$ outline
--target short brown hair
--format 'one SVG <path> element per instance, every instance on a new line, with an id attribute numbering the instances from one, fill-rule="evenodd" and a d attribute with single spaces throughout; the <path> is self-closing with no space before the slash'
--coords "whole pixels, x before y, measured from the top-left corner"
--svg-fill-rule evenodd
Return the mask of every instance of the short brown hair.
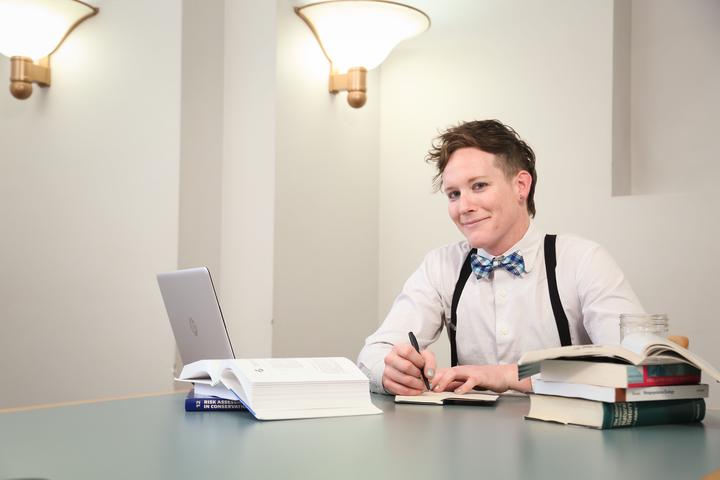
<path id="1" fill-rule="evenodd" d="M 506 178 L 510 179 L 519 172 L 525 170 L 531 175 L 532 181 L 527 200 L 527 208 L 531 217 L 535 216 L 534 194 L 537 181 L 537 176 L 535 168 L 535 155 L 531 147 L 521 139 L 514 129 L 496 120 L 474 121 L 464 122 L 448 129 L 433 141 L 432 147 L 426 157 L 426 162 L 435 164 L 437 172 L 433 179 L 435 191 L 440 190 L 442 183 L 442 175 L 452 154 L 457 150 L 463 148 L 475 148 L 496 155 L 498 166 L 505 174 Z"/>

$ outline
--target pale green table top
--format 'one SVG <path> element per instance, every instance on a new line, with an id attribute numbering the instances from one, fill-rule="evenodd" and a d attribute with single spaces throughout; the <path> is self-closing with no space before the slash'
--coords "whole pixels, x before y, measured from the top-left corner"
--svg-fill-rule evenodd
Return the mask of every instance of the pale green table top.
<path id="1" fill-rule="evenodd" d="M 609 480 L 651 478 L 656 480 L 698 478 L 720 467 L 720 411 L 709 411 L 703 424 L 644 427 L 603 431 L 523 420 L 529 404 L 526 398 L 504 397 L 493 407 L 395 405 L 390 397 L 373 395 L 373 400 L 385 413 L 381 415 L 322 419 L 258 422 L 245 412 L 184 412 L 184 395 L 178 394 L 0 414 L 0 479 L 28 478 L 65 479 L 223 479 L 227 478 L 444 479 L 580 478 Z"/>

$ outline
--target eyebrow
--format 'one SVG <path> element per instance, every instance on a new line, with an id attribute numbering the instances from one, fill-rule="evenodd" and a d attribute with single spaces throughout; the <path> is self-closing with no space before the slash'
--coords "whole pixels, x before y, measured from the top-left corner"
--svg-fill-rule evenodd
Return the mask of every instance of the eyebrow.
<path id="1" fill-rule="evenodd" d="M 469 179 L 466 183 L 467 184 L 471 184 L 478 181 L 479 180 L 485 181 L 485 182 L 489 181 L 489 177 L 486 175 L 478 175 L 480 176 L 473 177 Z M 452 184 L 448 187 L 444 182 L 441 187 L 441 189 L 442 193 L 446 193 L 448 190 L 448 188 L 452 190 L 457 190 L 458 187 L 453 186 Z"/>

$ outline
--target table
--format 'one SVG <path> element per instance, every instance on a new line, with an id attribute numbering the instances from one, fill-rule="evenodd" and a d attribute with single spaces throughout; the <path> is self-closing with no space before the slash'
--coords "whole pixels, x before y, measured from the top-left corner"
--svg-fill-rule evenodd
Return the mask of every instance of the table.
<path id="1" fill-rule="evenodd" d="M 275 478 L 350 479 L 509 479 L 518 478 L 643 479 L 675 479 L 698 478 L 720 467 L 720 410 L 709 411 L 703 424 L 643 427 L 601 431 L 521 419 L 530 406 L 527 398 L 503 397 L 492 407 L 396 405 L 389 396 L 372 395 L 373 402 L 385 412 L 381 415 L 264 422 L 254 420 L 247 412 L 184 412 L 184 393 L 0 414 L 0 479 L 26 478 L 67 479 L 271 479 Z"/>

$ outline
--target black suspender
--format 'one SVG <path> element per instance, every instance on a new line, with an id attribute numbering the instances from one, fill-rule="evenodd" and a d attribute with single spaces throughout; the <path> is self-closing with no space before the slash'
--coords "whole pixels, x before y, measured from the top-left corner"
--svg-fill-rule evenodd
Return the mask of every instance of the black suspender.
<path id="1" fill-rule="evenodd" d="M 567 346 L 572 344 L 569 329 L 568 321 L 562 305 L 557 286 L 556 275 L 556 235 L 546 235 L 544 241 L 544 247 L 545 261 L 550 300 L 556 323 L 558 332 L 562 346 Z"/>
<path id="2" fill-rule="evenodd" d="M 450 341 L 451 353 L 451 364 L 453 367 L 458 365 L 456 341 L 457 309 L 460 297 L 471 272 L 471 263 L 472 255 L 476 254 L 476 249 L 472 248 L 469 252 L 462 266 L 459 277 L 454 290 L 451 307 L 451 319 L 447 329 L 448 337 Z"/>
<path id="3" fill-rule="evenodd" d="M 556 262 L 556 235 L 546 235 L 544 241 L 544 250 L 547 279 L 551 304 L 562 346 L 572 345 L 568 322 L 559 296 L 555 272 Z M 447 329 L 451 350 L 451 363 L 453 367 L 458 365 L 456 337 L 457 317 L 457 308 L 460 298 L 471 272 L 471 257 L 476 253 L 476 249 L 471 249 L 468 254 L 461 268 L 460 274 L 454 290 L 451 307 L 451 317 Z"/>

